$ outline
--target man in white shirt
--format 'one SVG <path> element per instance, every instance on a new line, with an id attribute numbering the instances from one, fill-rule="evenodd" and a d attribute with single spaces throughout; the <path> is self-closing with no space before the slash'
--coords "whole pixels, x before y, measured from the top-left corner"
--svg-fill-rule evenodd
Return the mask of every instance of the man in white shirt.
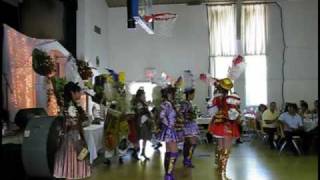
<path id="1" fill-rule="evenodd" d="M 284 113 L 280 115 L 279 119 L 282 123 L 284 126 L 284 131 L 287 132 L 292 132 L 290 133 L 298 132 L 302 130 L 303 130 L 303 124 L 302 117 L 298 114 L 297 113 L 297 109 L 295 104 L 289 104 L 288 107 L 288 112 L 284 112 Z"/>
<path id="2" fill-rule="evenodd" d="M 298 112 L 298 108 L 296 104 L 288 104 L 288 112 L 285 112 L 280 115 L 279 120 L 280 120 L 284 127 L 284 131 L 285 137 L 288 143 L 290 143 L 292 139 L 292 136 L 299 136 L 303 139 L 301 140 L 304 141 L 304 136 L 305 134 L 303 130 L 303 124 L 302 117 L 296 112 Z"/>
<path id="3" fill-rule="evenodd" d="M 275 148 L 274 147 L 273 142 L 274 136 L 277 131 L 278 123 L 279 112 L 277 110 L 276 102 L 271 102 L 270 105 L 269 109 L 265 110 L 262 115 L 262 125 L 263 131 L 267 133 L 268 135 L 268 141 L 271 149 Z"/>

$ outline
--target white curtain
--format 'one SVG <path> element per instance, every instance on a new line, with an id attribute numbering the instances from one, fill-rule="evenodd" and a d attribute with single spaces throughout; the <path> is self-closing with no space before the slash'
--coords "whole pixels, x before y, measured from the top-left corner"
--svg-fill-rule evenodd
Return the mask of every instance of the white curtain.
<path id="1" fill-rule="evenodd" d="M 261 4 L 262 5 L 256 4 L 254 5 L 243 5 L 242 8 L 242 14 L 241 21 L 242 19 L 241 32 L 244 55 L 264 55 L 266 52 L 266 9 L 265 5 Z"/>
<path id="2" fill-rule="evenodd" d="M 210 46 L 210 55 L 213 56 L 232 56 L 236 55 L 236 21 L 235 6 L 233 5 L 219 5 L 217 6 L 208 6 L 208 15 Z"/>

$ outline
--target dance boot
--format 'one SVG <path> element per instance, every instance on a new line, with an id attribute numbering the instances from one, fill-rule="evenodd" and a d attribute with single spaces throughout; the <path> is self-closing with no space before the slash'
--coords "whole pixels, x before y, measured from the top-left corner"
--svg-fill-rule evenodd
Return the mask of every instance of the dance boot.
<path id="1" fill-rule="evenodd" d="M 195 143 L 194 145 L 193 145 L 186 147 L 186 150 L 184 150 L 184 160 L 183 162 L 185 167 L 190 168 L 194 168 L 194 165 L 192 163 L 192 158 L 194 151 L 196 147 Z"/>
<path id="2" fill-rule="evenodd" d="M 171 153 L 173 152 L 167 152 L 165 155 L 165 175 L 164 180 L 175 180 L 173 174 L 173 173 L 175 166 L 179 153 L 177 152 Z"/>
<path id="3" fill-rule="evenodd" d="M 150 160 L 150 158 L 148 158 L 145 154 L 145 148 L 143 148 L 141 153 L 141 157 L 142 155 L 145 159 L 146 160 Z"/>
<path id="4" fill-rule="evenodd" d="M 219 164 L 218 171 L 220 180 L 232 180 L 226 176 L 226 171 L 227 163 L 230 151 L 226 149 L 222 149 L 220 155 L 219 160 Z"/>

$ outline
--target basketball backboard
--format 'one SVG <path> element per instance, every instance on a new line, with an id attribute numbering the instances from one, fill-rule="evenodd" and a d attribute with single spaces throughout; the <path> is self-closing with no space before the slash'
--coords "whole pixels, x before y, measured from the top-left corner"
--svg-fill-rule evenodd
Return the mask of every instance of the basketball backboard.
<path id="1" fill-rule="evenodd" d="M 152 13 L 152 0 L 127 0 L 128 22 L 128 28 L 132 29 L 133 28 L 135 29 L 137 24 L 139 26 L 149 34 L 154 34 L 153 27 L 153 22 L 146 22 L 144 17 L 146 16 L 150 16 Z"/>

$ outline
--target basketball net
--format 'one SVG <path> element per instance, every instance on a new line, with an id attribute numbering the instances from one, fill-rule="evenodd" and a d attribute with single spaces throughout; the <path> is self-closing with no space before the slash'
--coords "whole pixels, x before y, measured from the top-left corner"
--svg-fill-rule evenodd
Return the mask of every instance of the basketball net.
<path id="1" fill-rule="evenodd" d="M 157 13 L 159 14 L 154 14 L 150 16 L 146 16 L 145 19 L 148 22 L 153 21 L 154 25 L 154 30 L 155 34 L 160 36 L 163 37 L 172 37 L 173 35 L 175 24 L 177 19 L 177 15 L 172 13 Z"/>

